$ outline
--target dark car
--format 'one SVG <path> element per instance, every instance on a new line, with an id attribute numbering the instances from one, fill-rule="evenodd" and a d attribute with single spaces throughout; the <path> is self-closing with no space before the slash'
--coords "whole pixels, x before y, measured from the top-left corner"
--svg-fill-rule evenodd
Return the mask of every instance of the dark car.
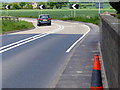
<path id="1" fill-rule="evenodd" d="M 49 15 L 39 15 L 37 23 L 37 26 L 41 26 L 43 24 L 51 25 L 51 19 Z"/>

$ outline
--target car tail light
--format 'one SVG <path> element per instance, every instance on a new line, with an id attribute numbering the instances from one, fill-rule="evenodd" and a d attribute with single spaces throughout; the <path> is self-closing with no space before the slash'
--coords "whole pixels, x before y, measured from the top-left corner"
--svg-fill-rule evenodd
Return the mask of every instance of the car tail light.
<path id="1" fill-rule="evenodd" d="M 51 20 L 51 18 L 48 18 L 48 20 Z"/>
<path id="2" fill-rule="evenodd" d="M 42 20 L 44 19 L 37 19 L 41 21 Z"/>

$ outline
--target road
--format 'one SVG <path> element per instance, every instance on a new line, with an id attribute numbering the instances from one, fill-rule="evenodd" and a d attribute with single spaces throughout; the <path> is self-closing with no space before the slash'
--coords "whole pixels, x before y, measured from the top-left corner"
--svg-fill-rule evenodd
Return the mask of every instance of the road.
<path id="1" fill-rule="evenodd" d="M 42 26 L 40 27 L 36 26 L 36 19 L 24 18 L 20 19 L 25 20 L 31 22 L 35 25 L 36 28 L 29 30 L 18 32 L 13 33 L 6 35 L 1 36 L 2 38 L 2 47 L 0 48 L 0 52 L 2 55 L 2 87 L 5 88 L 48 88 L 53 86 L 54 87 L 56 83 L 54 82 L 60 77 L 58 76 L 62 73 L 61 71 L 65 68 L 63 68 L 66 64 L 70 55 L 71 52 L 72 54 L 72 50 L 81 39 L 85 37 L 85 35 L 90 31 L 89 27 L 81 23 L 65 22 L 66 21 L 54 20 L 52 22 L 52 26 Z"/>

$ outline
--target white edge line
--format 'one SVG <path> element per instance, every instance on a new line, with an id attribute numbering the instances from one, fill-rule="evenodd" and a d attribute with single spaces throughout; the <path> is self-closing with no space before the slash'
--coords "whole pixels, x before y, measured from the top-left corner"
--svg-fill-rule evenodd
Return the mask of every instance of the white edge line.
<path id="1" fill-rule="evenodd" d="M 81 37 L 71 46 L 70 45 L 69 49 L 67 49 L 66 53 L 69 53 L 77 44 L 79 42 L 90 32 L 90 27 L 86 25 L 83 26 L 86 26 L 88 29 L 88 31 Z"/>

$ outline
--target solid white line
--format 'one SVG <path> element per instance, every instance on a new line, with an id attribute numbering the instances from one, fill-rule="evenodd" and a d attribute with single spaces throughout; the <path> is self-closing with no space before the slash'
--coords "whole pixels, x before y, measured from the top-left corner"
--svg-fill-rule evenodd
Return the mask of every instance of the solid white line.
<path id="1" fill-rule="evenodd" d="M 66 53 L 69 53 L 77 44 L 79 42 L 90 32 L 90 28 L 86 25 L 83 26 L 86 26 L 88 29 L 88 31 L 80 38 L 71 46 L 70 45 L 69 49 L 67 49 Z"/>
<path id="2" fill-rule="evenodd" d="M 9 50 L 22 45 L 32 41 L 37 39 L 40 38 L 44 37 L 45 36 L 49 34 L 45 34 L 41 36 L 36 38 L 31 39 L 21 43 L 15 45 L 7 48 L 0 51 L 0 53 L 2 53 Z"/>
<path id="3" fill-rule="evenodd" d="M 59 25 L 59 28 L 51 31 L 50 33 L 42 34 L 40 34 L 27 38 L 14 43 L 4 46 L 0 48 L 0 53 L 2 53 L 9 50 L 22 45 L 32 41 L 46 36 L 52 33 L 54 33 L 64 29 L 64 26 Z M 56 25 L 58 25 L 57 23 Z"/>
<path id="4" fill-rule="evenodd" d="M 39 34 L 34 36 L 33 36 L 19 41 L 5 46 L 1 47 L 0 50 L 1 50 L 8 47 L 13 46 L 13 45 L 21 43 L 28 40 L 39 36 L 43 35 L 45 34 Z"/>
<path id="5" fill-rule="evenodd" d="M 27 38 L 14 43 L 1 47 L 0 50 L 1 50 L 8 47 L 12 46 L 16 44 L 18 44 L 30 39 L 41 36 L 41 35 L 45 35 L 44 34 L 45 33 L 40 34 Z M 53 30 L 49 33 L 55 33 L 53 32 L 59 31 L 59 29 L 63 28 L 59 25 L 59 28 L 55 30 Z M 57 23 L 56 25 L 58 25 Z"/>
<path id="6" fill-rule="evenodd" d="M 76 24 L 75 25 L 80 23 L 73 22 L 69 22 L 59 21 L 60 22 L 72 24 Z"/>

